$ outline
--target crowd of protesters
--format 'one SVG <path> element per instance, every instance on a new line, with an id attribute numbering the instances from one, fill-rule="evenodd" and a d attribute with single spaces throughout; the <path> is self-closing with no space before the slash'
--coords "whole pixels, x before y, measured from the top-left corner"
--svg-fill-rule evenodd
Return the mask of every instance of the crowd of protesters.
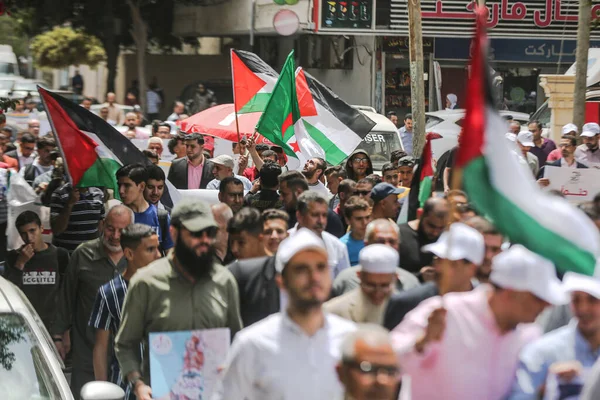
<path id="1" fill-rule="evenodd" d="M 125 165 L 116 172 L 120 202 L 104 187 L 72 187 L 68 181 L 52 134 L 39 135 L 39 121 L 31 119 L 28 131 L 13 133 L 0 113 L 0 186 L 0 229 L 7 230 L 7 171 L 19 172 L 50 209 L 50 227 L 43 226 L 40 215 L 28 210 L 18 215 L 14 224 L 24 245 L 6 253 L 6 236 L 3 243 L 4 276 L 23 290 L 51 335 L 61 357 L 72 359 L 71 388 L 76 399 L 85 382 L 107 380 L 123 386 L 129 399 L 151 400 L 148 345 L 149 333 L 229 327 L 233 340 L 213 399 L 397 399 L 400 392 L 404 399 L 536 399 L 553 389 L 548 382 L 555 378 L 557 391 L 588 385 L 584 399 L 599 398 L 600 366 L 592 370 L 600 352 L 600 279 L 571 273 L 558 277 L 554 264 L 518 245 L 513 245 L 469 203 L 467 193 L 449 188 L 454 151 L 435 169 L 441 184 L 419 211 L 417 219 L 399 224 L 400 209 L 408 199 L 418 160 L 399 148 L 377 174 L 368 153 L 357 148 L 342 165 L 331 166 L 321 157 L 307 160 L 301 171 L 286 169 L 287 159 L 281 147 L 256 144 L 252 137 L 231 145 L 234 156 L 214 153 L 214 139 L 201 133 L 181 134 L 171 122 L 182 118 L 186 105 L 177 102 L 166 122 L 156 121 L 149 135 L 147 155 L 157 163 Z M 541 126 L 535 121 L 524 131 L 513 123 L 507 139 L 519 144 L 515 159 L 528 165 L 542 187 L 549 183 L 543 174 L 544 165 L 581 169 L 596 161 L 600 128 L 596 123 L 583 125 L 583 144 L 576 147 L 576 126 L 566 125 L 559 146 L 541 136 Z M 111 95 L 99 115 L 126 128 L 121 134 L 138 139 L 143 114 L 123 114 Z M 168 181 L 178 190 L 201 189 L 218 191 L 216 204 L 182 199 L 172 207 L 161 202 Z M 169 151 L 175 156 L 167 174 L 157 164 L 163 150 L 163 139 L 169 139 Z M 600 227 L 600 198 L 580 207 Z M 411 115 L 404 118 L 403 138 L 412 136 Z M 206 102 L 199 90 L 193 107 L 203 107 Z M 42 240 L 45 228 L 52 229 L 52 244 Z"/>

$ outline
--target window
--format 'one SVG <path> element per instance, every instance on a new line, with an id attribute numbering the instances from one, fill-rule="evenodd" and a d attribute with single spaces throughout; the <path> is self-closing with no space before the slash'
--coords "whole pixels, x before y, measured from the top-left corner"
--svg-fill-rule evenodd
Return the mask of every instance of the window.
<path id="1" fill-rule="evenodd" d="M 425 126 L 426 131 L 439 124 L 444 121 L 441 118 L 435 117 L 431 115 L 426 115 L 426 128 Z"/>
<path id="2" fill-rule="evenodd" d="M 51 368 L 44 357 L 35 337 L 26 321 L 19 314 L 8 313 L 0 315 L 0 390 L 3 400 L 60 400 L 60 393 L 52 377 Z"/>
<path id="3" fill-rule="evenodd" d="M 366 151 L 370 156 L 374 171 L 375 170 L 381 170 L 384 164 L 389 162 L 393 150 L 401 149 L 402 147 L 397 134 L 390 132 L 373 131 L 366 136 L 358 147 L 358 148 Z"/>

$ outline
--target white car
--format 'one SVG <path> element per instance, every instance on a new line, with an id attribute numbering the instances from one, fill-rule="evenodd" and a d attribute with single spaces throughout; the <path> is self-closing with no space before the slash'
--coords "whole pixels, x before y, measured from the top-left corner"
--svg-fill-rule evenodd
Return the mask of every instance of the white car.
<path id="1" fill-rule="evenodd" d="M 0 391 L 2 400 L 69 400 L 73 399 L 66 377 L 63 373 L 64 365 L 48 333 L 36 311 L 21 290 L 4 278 L 0 277 L 0 346 Z M 123 400 L 125 392 L 118 386 L 108 382 L 90 382 L 82 389 L 81 396 L 82 400 Z"/>
<path id="2" fill-rule="evenodd" d="M 454 110 L 446 110 L 426 113 L 426 132 L 431 132 L 440 134 L 441 138 L 432 141 L 432 150 L 435 157 L 438 158 L 447 151 L 457 145 L 458 141 L 457 137 L 460 132 L 463 121 L 464 123 L 465 109 L 456 109 Z M 528 124 L 530 118 L 529 114 L 519 112 L 507 111 L 499 111 L 501 116 L 511 115 L 513 119 L 521 124 Z"/>

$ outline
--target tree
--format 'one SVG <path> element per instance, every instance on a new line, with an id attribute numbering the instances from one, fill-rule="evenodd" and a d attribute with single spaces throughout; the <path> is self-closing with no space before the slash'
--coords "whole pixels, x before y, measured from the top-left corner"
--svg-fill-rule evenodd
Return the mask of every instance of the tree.
<path id="1" fill-rule="evenodd" d="M 26 57 L 28 54 L 28 37 L 19 30 L 19 20 L 21 16 L 14 13 L 10 16 L 0 16 L 0 43 L 12 46 L 13 50 L 17 57 Z"/>
<path id="2" fill-rule="evenodd" d="M 67 67 L 71 65 L 87 65 L 94 67 L 99 63 L 106 60 L 106 54 L 101 42 L 95 37 L 78 30 L 74 30 L 69 27 L 57 27 L 52 30 L 34 37 L 31 43 L 31 49 L 33 57 L 37 66 L 58 69 Z"/>

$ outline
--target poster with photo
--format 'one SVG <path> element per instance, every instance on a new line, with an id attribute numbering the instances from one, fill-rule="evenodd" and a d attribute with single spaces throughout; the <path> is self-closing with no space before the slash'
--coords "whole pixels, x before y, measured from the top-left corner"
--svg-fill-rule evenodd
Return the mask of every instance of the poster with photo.
<path id="1" fill-rule="evenodd" d="M 227 327 L 218 329 L 151 333 L 149 338 L 150 375 L 153 398 L 168 400 L 201 400 L 210 399 L 218 379 L 219 368 L 223 367 L 230 344 L 230 331 Z"/>

